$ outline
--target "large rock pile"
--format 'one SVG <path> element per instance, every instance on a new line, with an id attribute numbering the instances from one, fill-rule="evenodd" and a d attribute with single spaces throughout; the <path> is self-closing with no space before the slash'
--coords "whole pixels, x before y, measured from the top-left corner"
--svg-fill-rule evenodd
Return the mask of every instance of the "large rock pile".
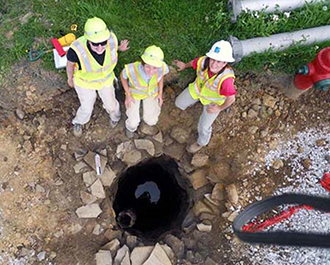
<path id="1" fill-rule="evenodd" d="M 98 265 L 113 264 L 177 264 L 177 260 L 185 260 L 189 263 L 206 262 L 206 260 L 200 253 L 196 252 L 196 243 L 213 230 L 213 220 L 224 212 L 224 205 L 228 206 L 228 210 L 232 209 L 232 205 L 238 205 L 238 193 L 234 184 L 226 186 L 223 183 L 223 179 L 228 177 L 231 172 L 230 165 L 224 162 L 214 169 L 210 170 L 210 160 L 208 155 L 201 152 L 191 155 L 185 151 L 185 146 L 190 138 L 190 131 L 176 125 L 164 136 L 160 130 L 147 130 L 144 124 L 139 133 L 139 138 L 122 142 L 117 145 L 115 156 L 111 156 L 113 161 L 108 160 L 106 149 L 98 152 L 101 159 L 101 175 L 96 175 L 95 158 L 96 152 L 78 150 L 75 156 L 78 161 L 74 168 L 75 173 L 81 175 L 86 188 L 80 192 L 83 205 L 75 211 L 79 218 L 93 218 L 97 220 L 92 232 L 96 235 L 103 235 L 109 240 L 94 257 Z M 178 161 L 180 171 L 192 190 L 194 204 L 184 220 L 181 228 L 184 233 L 174 236 L 170 230 L 166 237 L 162 236 L 156 245 L 144 245 L 140 239 L 127 233 L 122 233 L 117 226 L 111 200 L 107 194 L 109 187 L 117 183 L 115 170 L 112 168 L 119 162 L 125 164 L 120 173 L 128 167 L 155 156 L 159 156 L 164 154 L 174 158 Z M 106 215 L 113 221 L 105 228 L 101 219 L 104 204 L 103 200 L 107 201 Z M 223 216 L 232 222 L 237 211 L 227 212 Z M 212 259 L 208 258 L 206 264 L 216 264 Z M 229 202 L 224 202 L 227 197 Z"/>

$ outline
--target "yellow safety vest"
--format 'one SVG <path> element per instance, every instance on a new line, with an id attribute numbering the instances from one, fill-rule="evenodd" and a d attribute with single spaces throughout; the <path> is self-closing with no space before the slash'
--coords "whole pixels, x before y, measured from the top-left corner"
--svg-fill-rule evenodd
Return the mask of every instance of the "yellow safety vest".
<path id="1" fill-rule="evenodd" d="M 103 66 L 101 66 L 91 54 L 87 47 L 87 39 L 83 36 L 78 39 L 72 43 L 71 47 L 76 53 L 80 61 L 81 69 L 79 70 L 76 64 L 74 75 L 74 82 L 75 86 L 80 88 L 89 89 L 99 90 L 103 87 L 112 85 L 115 75 L 113 71 L 117 63 L 118 59 L 117 51 L 118 49 L 118 42 L 117 38 L 114 33 L 111 32 L 108 42 L 106 46 L 105 55 Z"/>
<path id="2" fill-rule="evenodd" d="M 156 97 L 158 93 L 159 89 L 158 86 L 158 82 L 165 74 L 166 68 L 165 64 L 157 70 L 159 71 L 151 77 L 148 84 L 144 79 L 143 79 L 140 72 L 139 67 L 141 64 L 141 62 L 136 62 L 129 64 L 125 65 L 125 69 L 129 80 L 131 84 L 130 87 L 130 92 L 133 98 L 140 100 L 142 100 L 150 96 Z"/>
<path id="3" fill-rule="evenodd" d="M 226 97 L 219 94 L 220 89 L 222 84 L 224 80 L 231 77 L 235 78 L 234 73 L 231 67 L 226 67 L 224 71 L 221 74 L 215 75 L 209 78 L 208 73 L 208 68 L 203 71 L 202 69 L 205 62 L 206 56 L 200 57 L 197 63 L 196 74 L 197 76 L 195 81 L 189 85 L 189 90 L 190 94 L 195 100 L 199 99 L 203 105 L 207 105 L 213 103 L 220 105 L 222 105 L 226 99 Z"/>

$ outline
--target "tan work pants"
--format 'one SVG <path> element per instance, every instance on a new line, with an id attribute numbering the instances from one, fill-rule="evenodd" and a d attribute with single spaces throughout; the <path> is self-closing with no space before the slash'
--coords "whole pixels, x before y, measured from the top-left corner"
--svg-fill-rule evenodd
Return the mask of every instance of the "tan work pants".
<path id="1" fill-rule="evenodd" d="M 142 100 L 134 99 L 134 102 L 131 102 L 130 106 L 126 111 L 127 119 L 125 123 L 126 125 L 126 129 L 132 132 L 136 131 L 139 125 L 140 121 L 140 102 L 142 101 L 143 107 L 143 119 L 145 123 L 151 126 L 153 126 L 157 124 L 161 109 L 161 108 L 158 103 L 157 97 L 153 97 L 151 96 L 147 98 Z"/>

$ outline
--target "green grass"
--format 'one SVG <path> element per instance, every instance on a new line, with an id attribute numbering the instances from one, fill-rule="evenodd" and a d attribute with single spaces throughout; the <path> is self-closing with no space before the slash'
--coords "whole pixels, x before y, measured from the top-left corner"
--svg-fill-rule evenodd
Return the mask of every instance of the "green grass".
<path id="1" fill-rule="evenodd" d="M 14 0 L 1 0 L 0 13 L 0 66 L 2 70 L 8 69 L 11 64 L 27 55 L 26 50 L 31 48 L 43 50 L 51 48 L 50 38 L 59 37 L 70 32 L 70 26 L 74 23 L 78 24 L 77 37 L 83 34 L 83 26 L 87 18 L 97 16 L 105 20 L 107 24 L 115 33 L 119 39 L 130 39 L 130 50 L 119 55 L 119 62 L 116 70 L 117 74 L 124 64 L 137 60 L 147 46 L 154 44 L 159 46 L 163 49 L 166 63 L 170 63 L 173 59 L 190 60 L 197 56 L 205 54 L 214 42 L 220 39 L 225 39 L 232 35 L 242 40 L 257 37 L 325 25 L 330 25 L 330 3 L 308 6 L 290 13 L 290 18 L 277 11 L 278 20 L 273 20 L 273 14 L 258 13 L 258 19 L 254 14 L 243 13 L 235 24 L 230 24 L 230 15 L 227 11 L 227 0 L 100 0 L 26 0 L 22 1 Z M 311 60 L 321 48 L 330 44 L 330 42 L 323 44 L 319 44 L 309 47 L 293 47 L 281 53 L 270 52 L 254 55 L 246 58 L 234 66 L 244 71 L 257 70 L 268 68 L 292 73 L 298 66 Z M 52 54 L 46 54 L 43 58 L 46 68 L 54 68 Z M 21 18 L 30 11 L 32 15 L 24 24 Z M 325 5 L 329 11 L 322 10 Z"/>

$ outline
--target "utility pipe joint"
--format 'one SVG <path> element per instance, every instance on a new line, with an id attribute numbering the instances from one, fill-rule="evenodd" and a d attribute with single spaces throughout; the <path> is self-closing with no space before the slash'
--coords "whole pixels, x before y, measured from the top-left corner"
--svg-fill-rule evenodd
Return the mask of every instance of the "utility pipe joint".
<path id="1" fill-rule="evenodd" d="M 324 2 L 324 0 L 228 0 L 228 10 L 232 13 L 232 17 L 231 21 L 236 23 L 238 17 L 242 11 L 246 11 L 244 12 L 251 11 L 263 11 L 267 13 L 271 13 L 275 11 L 291 11 L 304 6 L 306 3 L 310 4 L 314 4 L 320 2 Z"/>

